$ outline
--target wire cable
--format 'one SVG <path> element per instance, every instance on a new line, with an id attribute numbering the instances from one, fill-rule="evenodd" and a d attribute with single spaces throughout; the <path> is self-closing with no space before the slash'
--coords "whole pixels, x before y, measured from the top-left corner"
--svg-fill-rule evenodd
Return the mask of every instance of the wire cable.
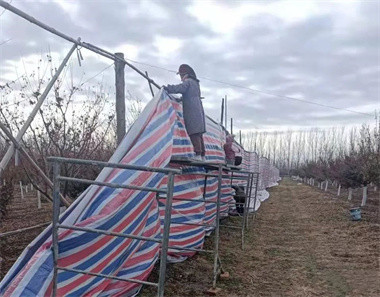
<path id="1" fill-rule="evenodd" d="M 8 10 L 4 8 L 4 10 L 0 13 L 0 17 Z M 7 4 L 11 4 L 13 0 L 9 0 L 11 1 Z"/>
<path id="2" fill-rule="evenodd" d="M 0 47 L 1 46 L 12 40 L 12 38 L 8 38 L 10 39 L 5 40 L 0 43 Z"/>
<path id="3" fill-rule="evenodd" d="M 91 77 L 79 85 L 82 86 L 91 80 L 95 78 L 101 74 L 115 64 L 113 63 L 111 63 L 111 64 L 105 67 L 105 68 L 95 75 Z"/>
<path id="4" fill-rule="evenodd" d="M 289 96 L 281 95 L 270 92 L 266 90 L 261 90 L 255 89 L 241 85 L 231 83 L 205 77 L 199 76 L 199 78 L 205 80 L 221 84 L 240 89 L 244 89 L 253 93 L 257 93 L 275 97 L 282 99 L 295 101 L 307 104 L 310 104 L 328 108 L 337 110 L 341 110 L 353 113 L 369 116 L 373 116 L 372 114 L 353 110 L 344 108 L 341 108 L 312 101 L 308 100 L 301 99 Z M 172 70 L 162 67 L 146 63 L 136 61 L 129 59 L 125 59 L 133 63 L 142 65 L 173 73 L 177 73 L 177 71 Z"/>

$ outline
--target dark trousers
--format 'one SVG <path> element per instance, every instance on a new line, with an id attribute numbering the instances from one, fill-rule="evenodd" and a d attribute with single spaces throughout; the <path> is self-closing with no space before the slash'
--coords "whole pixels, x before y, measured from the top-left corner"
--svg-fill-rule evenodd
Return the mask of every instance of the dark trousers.
<path id="1" fill-rule="evenodd" d="M 195 133 L 197 134 L 190 135 L 190 138 L 194 148 L 194 150 L 197 156 L 198 155 L 205 156 L 205 147 L 203 139 L 203 133 Z"/>

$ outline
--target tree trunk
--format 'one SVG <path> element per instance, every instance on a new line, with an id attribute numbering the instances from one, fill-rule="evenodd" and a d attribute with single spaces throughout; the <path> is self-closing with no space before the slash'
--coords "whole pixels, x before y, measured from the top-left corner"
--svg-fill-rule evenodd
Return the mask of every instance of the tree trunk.
<path id="1" fill-rule="evenodd" d="M 361 206 L 365 206 L 366 205 L 367 197 L 367 191 L 368 187 L 366 186 L 364 186 L 363 189 L 363 194 Z"/>
<path id="2" fill-rule="evenodd" d="M 337 196 L 340 196 L 341 188 L 341 184 L 339 184 L 337 194 Z"/>
<path id="3" fill-rule="evenodd" d="M 325 193 L 328 189 L 328 180 L 326 180 L 325 183 Z"/>
<path id="4" fill-rule="evenodd" d="M 348 188 L 348 200 L 351 200 L 352 198 L 352 188 Z"/>

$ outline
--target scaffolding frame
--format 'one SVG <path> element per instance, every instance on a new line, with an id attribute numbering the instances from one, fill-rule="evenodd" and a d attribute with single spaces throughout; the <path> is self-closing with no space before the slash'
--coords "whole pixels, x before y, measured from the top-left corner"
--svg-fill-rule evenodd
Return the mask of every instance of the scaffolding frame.
<path id="1" fill-rule="evenodd" d="M 219 275 L 224 272 L 221 259 L 219 252 L 220 232 L 220 226 L 230 228 L 241 229 L 242 249 L 244 244 L 245 228 L 248 223 L 248 219 L 254 175 L 258 181 L 258 173 L 228 167 L 221 163 L 196 162 L 187 160 L 178 160 L 172 159 L 171 164 L 175 163 L 186 166 L 200 167 L 205 169 L 205 172 L 189 173 L 183 173 L 182 168 L 177 169 L 171 168 L 160 168 L 87 160 L 57 157 L 49 157 L 48 161 L 52 163 L 53 167 L 53 215 L 52 234 L 53 240 L 52 244 L 53 250 L 53 297 L 57 296 L 58 282 L 58 271 L 60 270 L 129 282 L 157 287 L 157 297 L 164 297 L 164 291 L 166 274 L 167 254 L 169 249 L 176 250 L 211 253 L 214 255 L 213 266 L 212 288 L 216 289 L 217 280 Z M 165 199 L 165 211 L 163 233 L 161 239 L 147 237 L 82 227 L 70 226 L 59 223 L 59 209 L 60 205 L 59 196 L 60 183 L 64 181 L 84 183 L 85 184 L 145 191 L 156 192 L 156 197 L 157 201 Z M 58 244 L 58 229 L 67 229 L 101 234 L 109 236 L 114 236 L 155 242 L 161 244 L 161 250 L 158 283 L 143 280 L 121 278 L 113 276 L 81 270 L 62 267 L 58 266 L 59 253 Z M 213 249 L 208 250 L 204 249 L 170 246 L 169 242 L 172 208 L 173 200 L 186 201 L 196 203 L 210 203 L 216 205 L 215 218 L 214 224 L 203 224 L 180 222 L 177 224 L 200 226 L 205 227 L 212 227 L 214 232 L 214 242 Z M 92 180 L 66 177 L 60 175 L 61 163 L 69 163 L 83 165 L 92 165 L 105 167 L 165 173 L 168 177 L 167 190 L 163 189 L 114 183 L 110 183 Z M 230 205 L 231 203 L 221 201 L 222 179 L 228 179 L 232 183 L 232 179 L 243 180 L 247 180 L 247 185 L 245 190 L 247 195 L 244 203 L 240 203 L 244 208 L 241 227 L 220 224 L 221 215 L 220 210 L 221 205 Z M 174 191 L 174 179 L 175 175 L 203 175 L 205 178 L 203 193 L 203 199 L 192 199 L 173 197 Z M 218 186 L 217 191 L 216 201 L 209 201 L 205 199 L 208 177 L 217 177 Z M 257 187 L 257 182 L 256 184 L 253 198 L 256 199 Z M 217 171 L 217 174 L 209 173 L 211 171 Z M 239 175 L 232 175 L 239 171 Z"/>
<path id="2" fill-rule="evenodd" d="M 182 170 L 165 168 L 158 168 L 146 166 L 139 166 L 87 160 L 56 157 L 49 157 L 47 160 L 53 164 L 53 212 L 52 235 L 53 257 L 53 296 L 57 297 L 58 281 L 58 271 L 60 270 L 117 280 L 152 286 L 157 287 L 157 296 L 164 297 L 164 289 L 166 273 L 167 255 L 169 240 L 172 201 L 174 188 L 174 178 L 175 174 L 180 174 Z M 162 239 L 134 235 L 107 231 L 90 228 L 70 226 L 64 225 L 59 223 L 59 214 L 60 202 L 59 197 L 60 183 L 63 181 L 77 182 L 115 188 L 121 188 L 146 191 L 166 194 L 167 198 L 165 208 L 164 226 L 163 230 Z M 58 230 L 61 228 L 101 234 L 109 236 L 114 236 L 161 243 L 161 250 L 159 274 L 159 278 L 158 283 L 133 279 L 128 279 L 102 274 L 94 273 L 82 270 L 65 268 L 58 266 L 59 253 L 58 244 Z M 167 190 L 157 189 L 159 188 L 144 187 L 114 183 L 110 183 L 94 181 L 76 178 L 65 177 L 60 175 L 60 171 L 61 163 L 68 163 L 86 165 L 94 165 L 103 167 L 107 167 L 145 171 L 164 173 L 168 176 Z M 171 246 L 170 249 L 184 249 L 181 247 Z"/>
<path id="3" fill-rule="evenodd" d="M 241 248 L 244 249 L 245 228 L 248 224 L 248 219 L 250 207 L 251 198 L 254 199 L 254 210 L 256 204 L 259 173 L 243 170 L 236 166 L 230 166 L 220 163 L 214 163 L 199 161 L 193 161 L 188 159 L 176 158 L 175 157 L 171 159 L 171 163 L 181 164 L 185 166 L 202 167 L 205 169 L 205 173 L 198 172 L 196 173 L 181 173 L 184 175 L 201 175 L 205 176 L 203 189 L 203 199 L 172 198 L 175 200 L 179 200 L 197 203 L 201 202 L 206 203 L 216 204 L 215 225 L 203 224 L 191 224 L 192 225 L 208 227 L 213 227 L 215 232 L 214 239 L 214 250 L 198 250 L 201 252 L 210 252 L 214 253 L 214 260 L 213 281 L 212 288 L 216 289 L 217 278 L 223 271 L 222 263 L 219 254 L 220 227 L 223 227 L 235 229 L 241 229 Z M 233 180 L 246 180 L 247 182 L 245 187 L 246 195 L 245 203 L 227 203 L 221 201 L 221 194 L 222 182 L 223 178 L 229 180 L 231 185 Z M 243 210 L 242 223 L 241 227 L 229 225 L 220 224 L 220 205 L 229 205 L 233 204 L 238 205 L 243 205 Z M 207 181 L 208 177 L 217 177 L 218 179 L 217 202 L 205 200 L 206 193 Z M 210 174 L 209 171 L 215 171 L 218 170 L 218 174 Z M 254 196 L 252 197 L 252 188 L 254 184 L 255 186 Z M 239 173 L 239 176 L 234 176 L 235 171 Z M 180 224 L 188 224 L 190 223 L 177 223 Z M 231 171 L 231 175 L 227 173 Z"/>

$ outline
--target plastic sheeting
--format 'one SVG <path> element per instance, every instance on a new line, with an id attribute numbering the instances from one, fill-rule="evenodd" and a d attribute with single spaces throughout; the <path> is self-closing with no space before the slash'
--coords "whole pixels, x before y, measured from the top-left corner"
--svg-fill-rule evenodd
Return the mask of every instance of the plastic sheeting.
<path id="1" fill-rule="evenodd" d="M 60 218 L 60 222 L 66 225 L 77 226 L 156 238 L 161 238 L 165 203 L 164 196 L 157 200 L 156 193 L 123 189 L 114 189 L 92 185 L 86 190 Z M 111 158 L 110 162 L 158 167 L 174 167 L 179 166 L 169 162 L 172 157 L 190 157 L 194 155 L 191 143 L 184 126 L 181 104 L 174 100 L 161 90 L 149 104 L 129 131 Z M 121 238 L 77 231 L 59 229 L 59 266 L 126 278 L 146 280 L 158 258 L 160 245 L 153 242 Z M 186 201 L 177 200 L 182 198 L 217 202 L 217 178 L 209 177 L 205 180 L 203 167 L 182 167 L 184 175 L 175 176 L 174 195 L 169 242 L 168 260 L 174 262 L 183 261 L 194 252 L 172 250 L 169 246 L 197 248 L 202 248 L 206 232 L 212 231 L 216 215 L 216 204 Z M 51 295 L 53 273 L 51 227 L 48 227 L 27 247 L 0 284 L 0 296 L 38 296 Z M 73 296 L 132 296 L 138 293 L 141 285 L 63 271 L 58 272 L 58 295 Z M 165 188 L 167 179 L 163 174 L 110 168 L 104 168 L 96 180 L 133 185 Z M 243 158 L 241 168 L 255 172 L 260 171 L 259 190 L 258 194 L 261 201 L 266 200 L 263 194 L 266 188 L 278 181 L 278 170 L 269 164 L 267 159 L 258 157 L 256 153 L 246 151 L 235 142 L 234 147 Z M 206 152 L 206 159 L 215 163 L 224 163 L 225 158 L 223 147 L 226 134 L 223 128 L 210 118 L 206 118 L 206 133 L 204 137 Z M 233 191 L 230 180 L 224 179 L 222 185 L 220 216 L 228 216 L 229 208 L 234 207 Z M 208 227 L 184 224 L 208 224 Z M 244 185 L 245 181 L 233 181 Z M 256 209 L 261 205 L 257 201 Z"/>

